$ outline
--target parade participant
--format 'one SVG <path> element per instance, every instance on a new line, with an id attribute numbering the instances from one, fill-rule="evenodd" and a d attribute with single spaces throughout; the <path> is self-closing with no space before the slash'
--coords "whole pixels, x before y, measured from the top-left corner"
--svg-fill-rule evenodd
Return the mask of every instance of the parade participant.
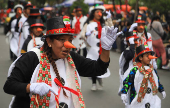
<path id="1" fill-rule="evenodd" d="M 130 70 L 129 74 L 123 83 L 123 87 L 121 91 L 122 92 L 121 97 L 121 98 L 125 104 L 126 106 L 127 104 L 129 108 L 161 108 L 161 101 L 157 94 L 158 90 L 163 96 L 163 100 L 166 96 L 166 92 L 165 94 L 164 88 L 160 83 L 159 77 L 157 71 L 154 69 L 152 64 L 150 64 L 151 59 L 154 59 L 154 52 L 151 50 L 149 48 L 147 44 L 143 44 L 136 48 L 136 52 L 137 56 L 135 60 L 137 62 L 135 66 Z M 130 88 L 131 88 L 130 95 L 130 101 L 131 102 L 127 103 L 128 98 L 127 97 L 127 93 L 129 89 Z"/>
<path id="2" fill-rule="evenodd" d="M 28 18 L 24 23 L 22 27 L 22 30 L 24 39 L 28 39 L 27 38 L 29 34 L 29 30 L 30 24 L 31 24 L 33 19 L 41 19 L 41 16 L 39 15 L 41 15 L 38 8 L 31 8 L 30 10 L 30 14 Z"/>
<path id="3" fill-rule="evenodd" d="M 86 40 L 88 45 L 86 46 L 89 46 L 88 49 L 86 58 L 89 58 L 93 60 L 97 60 L 99 56 L 102 52 L 101 41 L 102 27 L 104 26 L 105 22 L 105 20 L 103 18 L 103 14 L 102 14 L 105 10 L 104 6 L 97 5 L 97 6 L 90 8 L 91 12 L 89 16 L 89 17 L 85 23 L 87 24 L 86 30 L 86 34 L 87 40 Z M 95 77 L 97 76 L 92 77 L 92 86 L 91 90 L 95 91 L 95 90 L 99 89 L 97 90 L 101 90 L 103 89 L 102 78 L 105 78 L 110 76 L 110 72 L 108 68 L 107 71 L 107 73 L 101 76 Z M 97 89 L 96 80 L 98 80 L 99 84 L 98 88 Z"/>
<path id="4" fill-rule="evenodd" d="M 137 46 L 138 46 L 145 43 L 146 41 L 149 47 L 149 49 L 153 50 L 152 42 L 152 38 L 151 34 L 146 31 L 145 26 L 145 21 L 146 23 L 145 18 L 145 16 L 139 15 L 138 14 L 136 21 L 136 23 L 133 23 L 130 28 L 129 31 L 130 32 L 134 30 L 136 30 L 136 33 L 139 38 L 139 41 Z M 155 60 L 156 59 L 152 59 L 151 61 L 152 63 L 150 64 L 153 64 L 155 70 L 156 68 L 157 70 L 157 64 Z"/>
<path id="5" fill-rule="evenodd" d="M 70 51 L 72 48 L 76 48 L 70 43 L 73 39 L 74 34 L 74 30 L 70 26 L 68 17 L 58 17 L 47 20 L 47 30 L 46 34 L 43 38 L 44 44 L 41 48 L 35 48 L 31 51 L 24 54 L 14 62 L 11 66 L 9 70 L 9 75 L 3 89 L 6 93 L 11 94 L 16 96 L 13 102 L 13 108 L 21 108 L 46 107 L 53 108 L 57 107 L 78 108 L 85 108 L 84 102 L 80 88 L 80 79 L 79 75 L 86 77 L 99 76 L 105 73 L 109 65 L 110 50 L 117 37 L 117 28 L 112 27 L 107 29 L 103 28 L 103 32 L 101 38 L 101 43 L 102 51 L 100 55 L 97 60 L 98 61 L 85 58 L 74 52 Z M 31 100 L 29 94 L 30 92 Z"/>
<path id="6" fill-rule="evenodd" d="M 19 20 L 19 32 L 23 32 L 21 30 L 22 26 L 29 16 L 30 14 L 30 9 L 33 7 L 30 1 L 27 2 L 23 4 L 24 6 L 24 10 L 22 18 Z"/>
<path id="7" fill-rule="evenodd" d="M 81 37 L 81 34 L 80 33 L 86 20 L 87 20 L 87 16 L 83 16 L 82 12 L 82 8 L 80 7 L 76 7 L 75 12 L 76 10 L 76 16 L 73 17 L 72 26 L 75 30 L 75 34 L 79 34 L 73 39 L 73 45 L 77 48 L 76 53 L 77 51 L 80 55 L 80 51 L 83 52 L 83 56 L 86 57 L 87 53 L 86 48 L 85 49 L 86 45 L 84 41 Z"/>
<path id="8" fill-rule="evenodd" d="M 19 28 L 18 21 L 20 20 L 23 8 L 23 6 L 19 4 L 15 6 L 14 9 L 16 13 L 16 17 L 17 15 L 16 19 L 12 20 L 11 25 L 11 32 L 13 36 L 12 37 L 10 41 L 10 48 L 13 54 L 13 60 L 14 60 L 20 55 L 19 51 L 20 53 L 20 45 L 22 45 L 21 43 L 19 46 Z"/>
<path id="9" fill-rule="evenodd" d="M 21 53 L 21 54 L 25 53 L 29 51 L 33 48 L 37 46 L 42 46 L 43 45 L 43 41 L 41 41 L 41 37 L 43 36 L 43 30 L 45 30 L 45 28 L 42 20 L 40 19 L 34 19 L 32 24 L 31 25 L 29 29 L 30 33 L 30 34 L 26 40 L 25 41 L 22 48 Z"/>
<path id="10" fill-rule="evenodd" d="M 155 16 L 155 18 L 154 16 L 149 26 L 148 27 L 148 33 L 149 31 L 152 35 L 152 40 L 153 50 L 156 52 L 157 49 L 161 55 L 162 59 L 162 69 L 170 69 L 169 65 L 168 67 L 168 62 L 166 54 L 165 48 L 163 44 L 163 42 L 161 38 L 162 37 L 163 37 L 165 31 L 164 31 L 162 26 L 160 22 L 160 18 L 159 16 Z"/>
<path id="11" fill-rule="evenodd" d="M 138 41 L 139 37 L 137 37 L 136 32 L 132 31 L 134 32 L 127 32 L 125 35 L 126 38 L 125 39 L 126 43 L 128 46 L 122 53 L 120 56 L 119 61 L 119 73 L 120 79 L 119 94 L 118 92 L 119 96 L 121 94 L 121 90 L 123 86 L 123 81 L 127 76 L 129 73 L 130 69 L 134 68 L 133 67 L 133 62 L 135 62 L 135 56 L 134 58 L 135 54 L 135 48 L 137 47 L 138 43 Z"/>

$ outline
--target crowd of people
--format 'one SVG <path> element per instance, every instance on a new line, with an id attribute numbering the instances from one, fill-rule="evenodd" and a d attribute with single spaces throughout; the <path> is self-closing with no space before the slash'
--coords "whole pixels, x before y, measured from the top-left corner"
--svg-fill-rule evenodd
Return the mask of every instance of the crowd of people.
<path id="1" fill-rule="evenodd" d="M 167 96 L 163 86 L 160 82 L 157 70 L 158 66 L 157 57 L 161 57 L 162 62 L 161 67 L 163 69 L 170 69 L 168 57 L 168 54 L 163 44 L 163 40 L 167 40 L 169 32 L 168 19 L 166 26 L 163 26 L 162 21 L 165 23 L 165 19 L 163 20 L 158 14 L 151 18 L 149 13 L 142 10 L 138 11 L 136 17 L 134 11 L 129 12 L 126 14 L 119 9 L 115 12 L 107 11 L 103 5 L 96 5 L 89 8 L 89 15 L 83 15 L 81 7 L 77 6 L 74 10 L 74 14 L 71 16 L 66 16 L 64 12 L 56 13 L 52 13 L 46 18 L 43 11 L 42 14 L 38 8 L 34 8 L 30 1 L 24 3 L 15 5 L 14 9 L 15 15 L 11 18 L 7 27 L 7 35 L 9 39 L 10 47 L 10 57 L 13 62 L 9 68 L 7 80 L 4 85 L 4 92 L 14 95 L 8 108 L 55 108 L 85 108 L 85 104 L 81 90 L 81 81 L 80 76 L 89 77 L 92 81 L 92 91 L 103 90 L 103 83 L 102 78 L 106 78 L 109 77 L 112 70 L 109 70 L 110 56 L 110 50 L 118 49 L 116 51 L 121 52 L 119 60 L 119 64 L 120 86 L 118 92 L 126 108 L 161 108 L 161 99 L 157 96 L 158 90 L 162 95 L 164 99 Z M 97 80 L 99 84 L 97 87 Z"/>

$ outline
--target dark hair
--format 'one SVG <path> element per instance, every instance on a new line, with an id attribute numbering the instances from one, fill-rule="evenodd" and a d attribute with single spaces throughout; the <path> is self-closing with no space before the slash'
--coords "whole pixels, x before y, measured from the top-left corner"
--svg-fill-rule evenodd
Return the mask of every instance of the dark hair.
<path id="1" fill-rule="evenodd" d="M 89 24 L 90 21 L 94 19 L 94 14 L 96 10 L 97 10 L 99 9 L 95 9 L 93 10 L 92 10 L 88 18 L 84 24 L 87 24 L 85 23 Z M 100 20 L 101 25 L 105 23 L 105 20 L 103 18 L 103 13 L 102 16 Z"/>
<path id="2" fill-rule="evenodd" d="M 49 60 L 49 61 L 53 67 L 55 73 L 57 77 L 57 78 L 60 82 L 62 85 L 62 81 L 58 71 L 57 67 L 53 58 L 52 57 L 52 48 L 48 46 L 46 39 L 43 46 L 44 47 L 45 53 L 46 53 Z M 54 40 L 54 36 L 49 36 L 50 40 L 53 41 Z M 67 98 L 67 95 L 64 89 L 63 90 L 64 97 L 65 95 Z"/>
<path id="3" fill-rule="evenodd" d="M 142 54 L 137 58 L 138 63 L 139 62 L 140 62 L 142 61 L 138 58 L 141 57 L 143 58 L 143 55 L 146 53 Z"/>
<path id="4" fill-rule="evenodd" d="M 160 20 L 160 17 L 158 16 L 154 16 L 151 21 L 150 28 L 151 30 L 152 26 L 153 21 L 158 20 Z"/>

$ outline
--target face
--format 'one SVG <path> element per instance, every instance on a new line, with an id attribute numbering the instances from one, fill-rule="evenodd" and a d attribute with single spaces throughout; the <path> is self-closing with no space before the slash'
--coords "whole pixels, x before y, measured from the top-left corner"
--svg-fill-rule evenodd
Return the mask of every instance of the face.
<path id="1" fill-rule="evenodd" d="M 22 9 L 21 8 L 17 8 L 16 13 L 19 17 L 22 13 Z"/>
<path id="2" fill-rule="evenodd" d="M 37 37 L 41 35 L 42 33 L 42 31 L 37 31 L 37 28 L 41 28 L 42 30 L 42 27 L 33 27 L 31 30 L 34 36 Z"/>
<path id="3" fill-rule="evenodd" d="M 72 43 L 73 37 L 74 36 L 66 35 L 61 35 L 63 36 L 59 35 L 61 36 L 53 36 L 55 37 L 51 40 L 48 36 L 46 39 L 48 45 L 50 48 L 50 44 L 52 48 L 52 55 L 53 59 L 62 59 L 66 58 L 69 53 L 71 49 L 72 48 L 67 48 L 64 46 L 64 42 L 66 41 L 70 41 L 68 42 Z"/>
<path id="4" fill-rule="evenodd" d="M 96 10 L 94 13 L 94 19 L 99 20 L 101 19 L 102 15 L 102 10 Z"/>
<path id="5" fill-rule="evenodd" d="M 30 11 L 31 7 L 27 7 L 29 8 L 25 9 L 25 12 L 28 16 L 30 13 Z"/>
<path id="6" fill-rule="evenodd" d="M 149 65 L 151 60 L 150 58 L 149 60 L 149 55 L 151 55 L 151 53 L 146 53 L 142 56 L 144 57 L 140 56 L 139 59 L 144 66 Z"/>
<path id="7" fill-rule="evenodd" d="M 81 16 L 82 15 L 82 11 L 77 11 L 76 14 L 77 16 Z"/>
<path id="8" fill-rule="evenodd" d="M 144 31 L 145 25 L 144 23 L 138 23 L 137 30 L 140 34 L 141 33 Z"/>

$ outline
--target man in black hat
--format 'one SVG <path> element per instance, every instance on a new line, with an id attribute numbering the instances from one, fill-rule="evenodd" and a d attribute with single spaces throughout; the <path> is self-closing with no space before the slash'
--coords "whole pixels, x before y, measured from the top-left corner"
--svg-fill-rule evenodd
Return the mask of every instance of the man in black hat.
<path id="1" fill-rule="evenodd" d="M 75 30 L 75 34 L 77 34 L 77 35 L 73 41 L 73 43 L 77 48 L 78 53 L 80 54 L 80 50 L 82 52 L 83 50 L 83 56 L 86 56 L 87 52 L 85 46 L 86 48 L 85 42 L 84 44 L 84 40 L 81 39 L 80 33 L 83 28 L 83 26 L 86 20 L 87 20 L 87 16 L 83 16 L 82 12 L 82 8 L 80 7 L 76 7 L 75 12 L 76 10 L 76 15 L 73 17 L 72 26 Z"/>
<path id="2" fill-rule="evenodd" d="M 123 83 L 123 87 L 121 91 L 121 98 L 124 104 L 130 108 L 161 108 L 161 101 L 159 97 L 157 95 L 158 91 L 162 94 L 163 98 L 163 100 L 166 96 L 166 92 L 164 91 L 164 87 L 160 84 L 159 77 L 156 70 L 154 69 L 152 64 L 150 64 L 151 59 L 155 59 L 154 54 L 155 53 L 151 50 L 149 48 L 147 44 L 143 44 L 136 48 L 136 52 L 137 56 L 135 60 L 136 62 L 136 63 L 132 69 L 129 72 L 128 76 L 124 79 Z M 127 93 L 130 93 L 130 100 L 127 96 Z M 130 92 L 128 92 L 129 88 L 131 88 Z"/>
<path id="3" fill-rule="evenodd" d="M 23 3 L 24 9 L 23 15 L 21 19 L 20 18 L 18 25 L 19 23 L 19 32 L 22 32 L 21 29 L 22 26 L 29 16 L 30 12 L 30 9 L 33 7 L 30 1 L 29 2 L 25 2 Z"/>
<path id="4" fill-rule="evenodd" d="M 26 21 L 24 23 L 22 27 L 22 30 L 24 39 L 27 39 L 27 36 L 30 34 L 29 31 L 30 24 L 32 23 L 33 19 L 41 19 L 41 15 L 38 8 L 31 8 L 30 10 L 30 14 Z"/>
<path id="5" fill-rule="evenodd" d="M 43 43 L 45 42 L 41 41 L 41 37 L 43 36 L 43 30 L 45 30 L 45 28 L 42 20 L 40 19 L 34 19 L 34 20 L 29 29 L 30 33 L 30 34 L 26 40 L 25 41 L 21 50 L 21 54 L 25 53 L 29 51 L 33 48 L 37 46 L 39 46 L 43 45 Z"/>

